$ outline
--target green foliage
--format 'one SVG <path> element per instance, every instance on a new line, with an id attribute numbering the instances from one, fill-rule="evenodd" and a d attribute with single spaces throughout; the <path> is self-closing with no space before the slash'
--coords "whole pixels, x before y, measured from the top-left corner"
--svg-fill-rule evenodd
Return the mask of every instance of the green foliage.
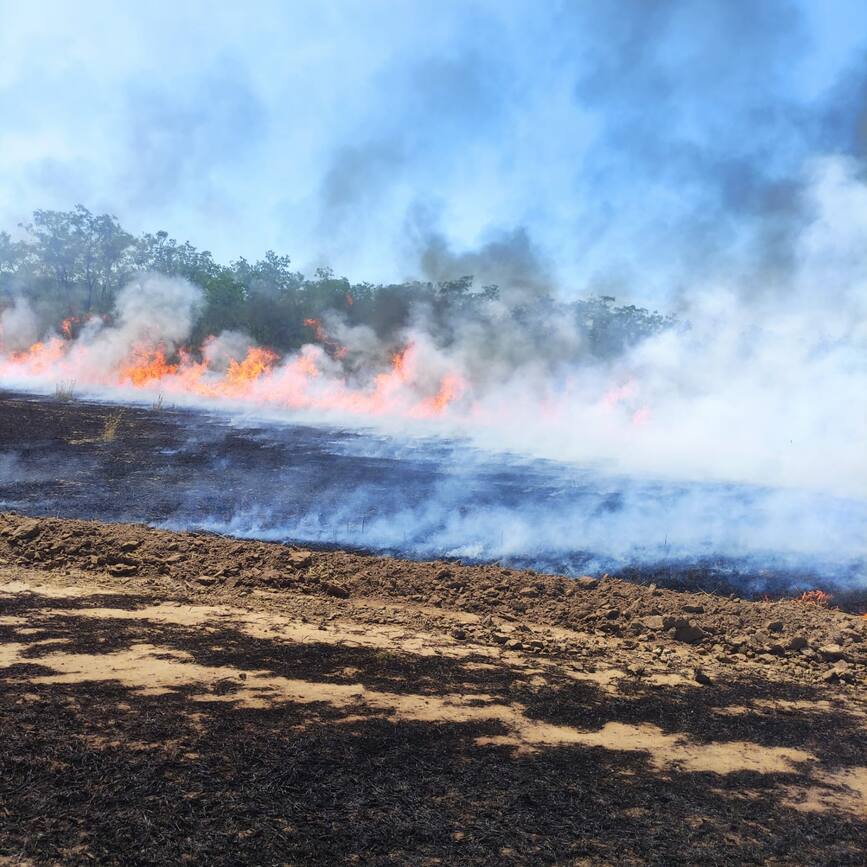
<path id="1" fill-rule="evenodd" d="M 423 310 L 427 325 L 443 346 L 454 340 L 460 329 L 471 325 L 475 338 L 493 346 L 499 343 L 499 329 L 509 328 L 512 336 L 521 335 L 527 345 L 548 346 L 551 324 L 571 320 L 583 339 L 563 351 L 606 358 L 671 325 L 674 320 L 636 306 L 616 306 L 610 295 L 563 304 L 544 294 L 529 298 L 523 305 L 502 306 L 499 286 L 487 285 L 477 288 L 472 275 L 435 283 L 413 281 L 387 285 L 354 283 L 320 267 L 311 279 L 292 269 L 290 257 L 269 251 L 254 264 L 241 257 L 228 265 L 217 264 L 210 252 L 175 240 L 163 230 L 135 237 L 123 230 L 114 215 L 95 215 L 79 204 L 71 211 L 34 211 L 32 221 L 20 227 L 25 235 L 16 241 L 9 233 L 0 232 L 0 297 L 26 294 L 45 314 L 58 320 L 64 316 L 86 313 L 111 314 L 117 292 L 135 273 L 152 272 L 185 278 L 203 289 L 205 302 L 193 336 L 194 342 L 226 329 L 243 330 L 261 344 L 288 352 L 310 341 L 313 332 L 304 322 L 337 314 L 350 326 L 367 326 L 384 342 L 398 339 L 398 334 Z"/>

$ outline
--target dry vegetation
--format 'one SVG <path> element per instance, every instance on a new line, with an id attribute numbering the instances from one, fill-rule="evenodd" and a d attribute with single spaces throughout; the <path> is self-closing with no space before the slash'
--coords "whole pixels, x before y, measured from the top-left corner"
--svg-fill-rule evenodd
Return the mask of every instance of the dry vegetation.
<path id="1" fill-rule="evenodd" d="M 75 381 L 73 380 L 56 383 L 54 397 L 56 401 L 65 402 L 74 401 L 76 397 L 75 388 Z"/>

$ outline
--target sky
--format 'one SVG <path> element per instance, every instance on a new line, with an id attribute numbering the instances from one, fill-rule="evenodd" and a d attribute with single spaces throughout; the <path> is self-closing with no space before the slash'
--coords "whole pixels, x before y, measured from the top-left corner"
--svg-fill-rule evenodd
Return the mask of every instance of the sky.
<path id="1" fill-rule="evenodd" d="M 0 227 L 11 230 L 35 208 L 67 209 L 76 203 L 114 214 L 133 232 L 161 230 L 212 251 L 220 261 L 277 250 L 305 271 L 324 264 L 353 279 L 376 281 L 449 276 L 473 268 L 506 280 L 516 271 L 573 296 L 602 291 L 646 303 L 668 303 L 697 280 L 740 279 L 758 285 L 786 279 L 795 239 L 812 220 L 808 190 L 821 159 L 843 158 L 856 176 L 867 153 L 867 5 L 857 0 L 613 0 L 609 2 L 279 2 L 60 2 L 0 0 Z"/>

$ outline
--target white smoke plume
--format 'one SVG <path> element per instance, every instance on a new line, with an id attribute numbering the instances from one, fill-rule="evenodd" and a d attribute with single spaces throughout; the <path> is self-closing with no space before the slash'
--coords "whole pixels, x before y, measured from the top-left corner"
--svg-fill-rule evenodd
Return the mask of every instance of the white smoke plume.
<path id="1" fill-rule="evenodd" d="M 22 351 L 37 341 L 40 336 L 40 326 L 38 318 L 27 299 L 19 296 L 14 298 L 12 304 L 0 313 L 0 350 L 7 352 Z"/>

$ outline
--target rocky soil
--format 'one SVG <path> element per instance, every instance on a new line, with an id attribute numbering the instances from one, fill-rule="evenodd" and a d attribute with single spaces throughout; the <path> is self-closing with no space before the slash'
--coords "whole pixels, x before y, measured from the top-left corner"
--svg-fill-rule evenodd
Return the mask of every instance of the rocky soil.
<path id="1" fill-rule="evenodd" d="M 506 569 L 493 565 L 466 566 L 443 562 L 416 562 L 342 552 L 318 551 L 198 533 L 172 533 L 135 525 L 122 525 L 0 514 L 0 557 L 7 562 L 56 570 L 70 568 L 160 583 L 201 597 L 244 595 L 254 588 L 284 589 L 340 599 L 362 596 L 382 597 L 478 615 L 454 637 L 538 653 L 581 655 L 585 650 L 558 637 L 557 627 L 618 639 L 618 646 L 636 657 L 662 658 L 688 645 L 693 659 L 707 665 L 744 666 L 809 682 L 828 682 L 863 689 L 867 675 L 867 616 L 857 616 L 807 601 L 783 600 L 761 602 L 669 590 L 607 578 L 567 578 Z"/>
<path id="2" fill-rule="evenodd" d="M 863 864 L 867 829 L 867 618 L 805 601 L 755 602 L 590 577 L 571 579 L 486 566 L 415 562 L 123 525 L 6 514 L 0 520 L 0 860 L 15 863 L 453 863 Z"/>

